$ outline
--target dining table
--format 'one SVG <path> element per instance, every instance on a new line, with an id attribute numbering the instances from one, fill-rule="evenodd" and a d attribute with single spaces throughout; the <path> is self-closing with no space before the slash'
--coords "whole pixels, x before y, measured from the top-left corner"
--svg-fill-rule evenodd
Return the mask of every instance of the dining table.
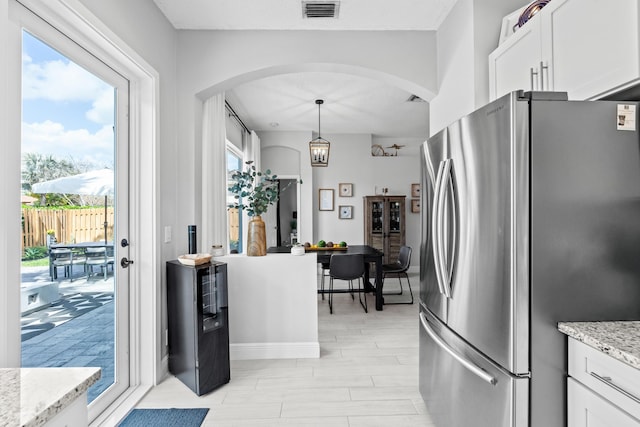
<path id="1" fill-rule="evenodd" d="M 79 251 L 85 252 L 84 251 L 89 248 L 101 248 L 103 247 L 107 249 L 107 253 L 112 253 L 114 246 L 114 241 L 93 241 L 89 242 L 65 243 L 56 243 L 50 245 L 49 258 L 50 258 L 49 267 L 51 280 L 54 280 L 53 263 L 53 256 L 51 250 L 56 249 L 67 249 L 71 250 L 71 264 L 73 264 L 73 256 L 74 252 Z"/>
<path id="2" fill-rule="evenodd" d="M 382 290 L 382 266 L 383 252 L 369 245 L 350 245 L 345 248 L 306 248 L 306 252 L 317 252 L 317 262 L 321 264 L 330 262 L 331 255 L 336 254 L 359 254 L 363 255 L 365 265 L 364 288 L 366 292 L 375 292 L 375 306 L 377 311 L 383 311 L 384 300 Z M 286 253 L 290 252 L 291 247 L 270 247 L 267 252 L 270 253 Z M 375 264 L 375 275 L 373 285 L 370 280 L 370 265 Z"/>

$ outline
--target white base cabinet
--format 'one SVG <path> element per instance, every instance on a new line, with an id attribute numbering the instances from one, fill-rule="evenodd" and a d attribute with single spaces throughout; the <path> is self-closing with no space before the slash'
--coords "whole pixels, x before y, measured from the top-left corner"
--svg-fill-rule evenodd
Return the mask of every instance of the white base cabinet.
<path id="1" fill-rule="evenodd" d="M 639 2 L 635 0 L 616 0 L 615 5 L 608 0 L 553 0 L 493 52 L 489 55 L 490 96 L 492 100 L 514 90 L 549 90 L 568 92 L 569 100 L 595 99 L 640 82 L 640 53 Z"/>
<path id="2" fill-rule="evenodd" d="M 568 427 L 640 427 L 640 371 L 574 339 L 569 337 L 569 376 L 567 386 L 567 401 Z"/>
<path id="3" fill-rule="evenodd" d="M 639 427 L 639 421 L 596 393 L 569 377 L 568 382 L 568 427 Z"/>

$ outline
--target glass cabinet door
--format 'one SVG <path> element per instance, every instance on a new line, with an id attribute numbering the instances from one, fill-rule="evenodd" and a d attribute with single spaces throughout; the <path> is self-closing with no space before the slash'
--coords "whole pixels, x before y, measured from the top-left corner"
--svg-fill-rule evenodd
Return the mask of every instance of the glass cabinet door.
<path id="1" fill-rule="evenodd" d="M 389 207 L 389 232 L 400 232 L 402 226 L 400 218 L 401 218 L 400 214 L 401 204 L 398 202 L 390 202 Z"/>
<path id="2" fill-rule="evenodd" d="M 375 201 L 371 203 L 372 229 L 371 231 L 374 233 L 382 233 L 384 229 L 383 225 L 384 223 L 384 203 L 381 201 Z"/>

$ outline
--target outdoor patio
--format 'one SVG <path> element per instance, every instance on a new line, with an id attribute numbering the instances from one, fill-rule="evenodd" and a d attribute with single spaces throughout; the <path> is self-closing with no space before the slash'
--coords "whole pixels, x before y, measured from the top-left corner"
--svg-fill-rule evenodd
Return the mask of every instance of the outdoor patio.
<path id="1" fill-rule="evenodd" d="M 21 315 L 22 343 L 22 367 L 100 367 L 102 371 L 101 379 L 88 390 L 88 397 L 90 402 L 114 382 L 114 377 L 114 280 L 112 272 L 107 277 L 106 281 L 101 274 L 93 275 L 87 278 L 83 268 L 75 268 L 73 272 L 73 279 L 61 277 L 53 282 L 58 284 L 58 299 L 34 311 Z M 52 282 L 48 267 L 23 267 L 21 281 L 32 286 L 39 283 L 47 284 Z"/>

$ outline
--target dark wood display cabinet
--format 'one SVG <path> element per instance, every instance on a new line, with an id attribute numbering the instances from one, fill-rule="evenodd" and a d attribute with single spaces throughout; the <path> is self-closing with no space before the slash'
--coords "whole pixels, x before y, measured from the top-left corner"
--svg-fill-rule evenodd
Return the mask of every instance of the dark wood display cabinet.
<path id="1" fill-rule="evenodd" d="M 404 245 L 406 240 L 405 209 L 405 202 L 406 196 L 364 196 L 365 225 L 365 244 L 373 247 L 383 252 L 383 264 L 393 263 L 398 257 L 400 247 Z"/>

